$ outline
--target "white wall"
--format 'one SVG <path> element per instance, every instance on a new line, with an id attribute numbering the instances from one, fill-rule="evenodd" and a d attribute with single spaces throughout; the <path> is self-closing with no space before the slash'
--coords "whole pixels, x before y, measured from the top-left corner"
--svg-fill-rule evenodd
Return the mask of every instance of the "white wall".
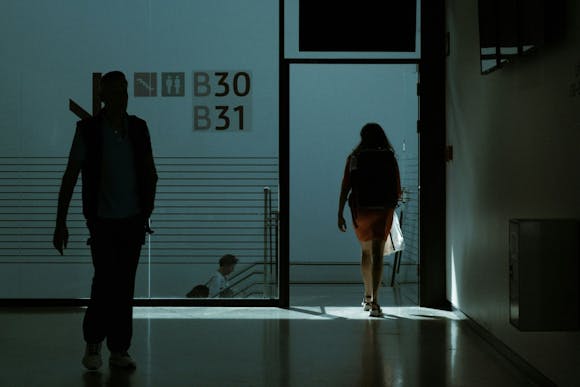
<path id="1" fill-rule="evenodd" d="M 580 96 L 571 97 L 570 86 L 574 83 L 580 84 L 578 69 L 580 62 L 580 7 L 577 1 L 567 1 L 567 19 L 568 37 L 557 48 L 545 49 L 489 75 L 480 76 L 477 10 L 477 1 L 449 0 L 447 4 L 447 21 L 451 44 L 447 67 L 447 142 L 454 147 L 454 160 L 447 166 L 447 255 L 448 297 L 454 304 L 560 386 L 576 386 L 580 375 L 580 332 L 563 332 L 523 333 L 509 324 L 508 223 L 509 218 L 580 218 Z M 557 257 L 546 257 L 546 264 L 557 264 Z M 540 282 L 537 286 L 558 286 Z"/>

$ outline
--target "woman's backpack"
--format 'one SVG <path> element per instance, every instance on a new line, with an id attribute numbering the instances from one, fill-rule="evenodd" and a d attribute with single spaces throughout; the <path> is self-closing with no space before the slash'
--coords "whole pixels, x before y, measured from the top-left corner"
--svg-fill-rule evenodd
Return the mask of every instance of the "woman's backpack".
<path id="1" fill-rule="evenodd" d="M 350 164 L 350 175 L 352 192 L 349 201 L 358 208 L 367 209 L 379 209 L 396 208 L 399 195 L 397 177 L 397 163 L 393 152 L 385 149 L 363 149 L 351 155 Z"/>

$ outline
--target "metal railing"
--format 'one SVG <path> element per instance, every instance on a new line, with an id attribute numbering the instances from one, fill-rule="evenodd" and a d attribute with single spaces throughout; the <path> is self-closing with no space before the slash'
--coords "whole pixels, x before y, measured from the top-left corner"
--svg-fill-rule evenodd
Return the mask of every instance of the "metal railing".
<path id="1" fill-rule="evenodd" d="M 419 162 L 417 156 L 409 155 L 401 160 L 401 169 L 403 173 L 401 177 L 401 184 L 403 188 L 403 195 L 401 203 L 397 210 L 405 243 L 404 250 L 395 254 L 393 261 L 390 284 L 392 287 L 397 283 L 418 283 L 418 270 L 420 262 L 419 251 L 419 192 L 418 188 Z M 416 267 L 416 273 L 405 273 L 412 277 L 401 280 L 397 280 L 397 275 L 399 275 L 402 266 L 409 268 Z"/>
<path id="2" fill-rule="evenodd" d="M 273 209 L 272 191 L 270 187 L 264 187 L 264 296 L 268 298 L 272 296 L 273 291 L 278 283 L 278 238 L 279 234 L 278 230 L 279 224 L 279 211 Z"/>
<path id="3" fill-rule="evenodd" d="M 273 208 L 272 189 L 269 187 L 264 187 L 263 191 L 264 195 L 263 210 L 264 219 L 263 228 L 263 262 L 256 262 L 230 277 L 230 287 L 234 290 L 233 297 L 256 297 L 261 295 L 265 298 L 271 298 L 277 296 L 276 292 L 278 281 L 278 263 L 279 211 Z"/>

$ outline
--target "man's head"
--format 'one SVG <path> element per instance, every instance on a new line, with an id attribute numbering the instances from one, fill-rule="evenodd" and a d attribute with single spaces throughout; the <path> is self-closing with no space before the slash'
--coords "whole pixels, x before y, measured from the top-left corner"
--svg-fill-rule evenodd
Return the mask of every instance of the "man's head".
<path id="1" fill-rule="evenodd" d="M 233 272 L 236 264 L 237 264 L 238 260 L 234 255 L 230 254 L 226 254 L 220 258 L 219 263 L 220 267 L 220 271 L 223 275 L 227 275 Z"/>
<path id="2" fill-rule="evenodd" d="M 101 79 L 100 84 L 100 98 L 104 103 L 107 110 L 114 114 L 118 114 L 125 113 L 127 108 L 128 99 L 127 86 L 129 85 L 123 72 L 117 71 L 107 72 Z"/>

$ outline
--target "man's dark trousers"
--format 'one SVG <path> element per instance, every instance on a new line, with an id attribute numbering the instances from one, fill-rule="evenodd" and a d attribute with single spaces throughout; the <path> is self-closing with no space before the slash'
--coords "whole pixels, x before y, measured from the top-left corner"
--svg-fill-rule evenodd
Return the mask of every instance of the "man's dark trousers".
<path id="1" fill-rule="evenodd" d="M 131 218 L 117 219 L 98 219 L 87 222 L 90 233 L 89 241 L 94 269 L 90 300 L 83 322 L 83 332 L 85 341 L 92 344 L 101 342 L 107 338 L 107 346 L 111 352 L 124 352 L 128 350 L 131 344 L 132 332 L 132 307 L 134 294 L 135 278 L 142 245 L 145 237 L 144 217 L 136 216 Z"/>

